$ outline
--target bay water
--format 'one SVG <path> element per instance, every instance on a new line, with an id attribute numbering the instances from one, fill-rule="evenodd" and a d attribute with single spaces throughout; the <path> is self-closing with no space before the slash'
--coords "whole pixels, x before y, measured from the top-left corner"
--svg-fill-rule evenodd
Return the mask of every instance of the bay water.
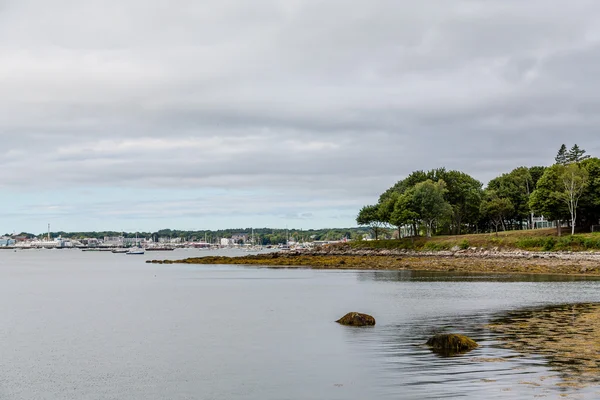
<path id="1" fill-rule="evenodd" d="M 275 400 L 344 399 L 537 398 L 600 398 L 600 385 L 577 388 L 560 386 L 561 372 L 552 369 L 545 357 L 519 354 L 505 348 L 484 325 L 508 312 L 532 307 L 585 302 L 600 302 L 600 282 L 595 278 L 578 278 L 542 275 L 494 275 L 438 273 L 411 271 L 328 271 L 231 266 L 144 263 L 148 259 L 176 259 L 204 255 L 246 255 L 240 251 L 177 250 L 172 252 L 148 252 L 142 256 L 71 250 L 0 251 L 0 399 L 238 399 Z M 455 357 L 441 357 L 422 344 L 437 332 L 461 332 L 481 343 L 477 350 Z M 377 319 L 376 327 L 354 328 L 337 325 L 334 321 L 349 311 L 367 312 Z"/>

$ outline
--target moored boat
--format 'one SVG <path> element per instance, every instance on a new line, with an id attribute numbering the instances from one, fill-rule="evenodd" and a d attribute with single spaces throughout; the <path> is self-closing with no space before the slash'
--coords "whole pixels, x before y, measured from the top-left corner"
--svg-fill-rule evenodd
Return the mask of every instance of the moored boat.
<path id="1" fill-rule="evenodd" d="M 112 253 L 126 253 L 130 250 L 126 248 L 117 248 L 112 250 Z"/>
<path id="2" fill-rule="evenodd" d="M 141 255 L 145 254 L 145 250 L 143 248 L 139 247 L 133 247 L 129 249 L 125 254 L 130 255 Z"/>

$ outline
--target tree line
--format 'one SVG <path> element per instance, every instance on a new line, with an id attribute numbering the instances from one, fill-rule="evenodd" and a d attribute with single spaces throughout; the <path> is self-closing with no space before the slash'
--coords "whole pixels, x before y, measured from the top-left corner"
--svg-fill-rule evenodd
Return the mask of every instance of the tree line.
<path id="1" fill-rule="evenodd" d="M 179 238 L 184 241 L 201 241 L 205 240 L 210 243 L 215 243 L 221 238 L 230 238 L 235 235 L 243 235 L 247 236 L 247 242 L 251 242 L 252 232 L 254 232 L 254 244 L 267 245 L 285 244 L 288 240 L 298 242 L 321 241 L 331 241 L 347 239 L 356 239 L 368 233 L 368 228 L 348 228 L 312 229 L 286 229 L 264 228 L 248 228 L 213 230 L 186 230 L 164 229 L 152 232 L 129 232 L 107 231 L 69 232 L 51 232 L 50 236 L 54 238 L 59 237 L 73 239 L 77 239 L 113 237 L 123 236 L 127 238 L 151 238 L 156 241 L 160 238 Z M 15 236 L 23 236 L 29 238 L 44 237 L 48 234 L 45 232 L 38 234 L 23 232 Z M 14 236 L 7 233 L 6 236 Z"/>
<path id="2" fill-rule="evenodd" d="M 547 220 L 555 221 L 560 235 L 560 225 L 566 222 L 574 234 L 576 228 L 588 229 L 600 221 L 600 159 L 590 156 L 576 144 L 569 149 L 563 144 L 560 148 L 552 166 L 518 167 L 491 180 L 485 188 L 481 182 L 464 172 L 442 168 L 413 172 L 381 194 L 376 204 L 363 206 L 355 219 L 359 225 L 369 227 L 376 240 L 389 228 L 396 227 L 400 236 L 408 236 L 473 233 L 533 228 L 535 217 L 543 216 Z"/>

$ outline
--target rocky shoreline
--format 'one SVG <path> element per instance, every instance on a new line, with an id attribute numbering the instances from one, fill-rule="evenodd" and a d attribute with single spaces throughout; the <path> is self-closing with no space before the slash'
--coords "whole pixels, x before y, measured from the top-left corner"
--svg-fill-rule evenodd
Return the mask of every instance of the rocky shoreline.
<path id="1" fill-rule="evenodd" d="M 346 246 L 339 246 L 330 248 L 324 247 L 313 251 L 291 252 L 287 254 L 292 255 L 307 255 L 320 256 L 324 255 L 337 256 L 389 256 L 412 257 L 454 257 L 477 258 L 495 258 L 518 259 L 551 259 L 581 261 L 586 260 L 600 262 L 600 252 L 590 251 L 585 252 L 563 251 L 530 251 L 514 249 L 502 249 L 498 247 L 488 248 L 479 248 L 473 247 L 466 249 L 461 249 L 457 247 L 450 250 L 428 251 L 420 251 L 401 249 L 394 250 L 386 249 L 357 249 Z"/>
<path id="2" fill-rule="evenodd" d="M 447 251 L 421 251 L 376 249 L 356 249 L 339 246 L 337 247 L 325 247 L 308 251 L 279 252 L 239 257 L 212 256 L 177 260 L 149 260 L 148 263 L 169 264 L 177 263 L 194 264 L 231 264 L 260 266 L 272 268 L 301 268 L 355 270 L 415 270 L 502 273 L 528 273 L 586 275 L 600 275 L 600 252 L 537 252 L 517 250 L 489 249 L 454 249 Z"/>

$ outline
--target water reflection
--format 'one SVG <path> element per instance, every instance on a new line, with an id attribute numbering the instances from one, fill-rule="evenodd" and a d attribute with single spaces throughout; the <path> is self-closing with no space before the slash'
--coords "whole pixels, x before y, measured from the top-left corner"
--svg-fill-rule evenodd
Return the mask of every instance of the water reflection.
<path id="1" fill-rule="evenodd" d="M 470 273 L 451 271 L 427 271 L 405 270 L 397 271 L 366 271 L 357 273 L 358 280 L 364 281 L 368 280 L 379 281 L 415 281 L 419 282 L 436 281 L 471 282 L 477 281 L 480 282 L 566 282 L 589 281 L 600 281 L 600 276 L 563 275 L 541 274 L 499 274 L 477 273 Z"/>
<path id="2" fill-rule="evenodd" d="M 379 315 L 382 323 L 371 330 L 345 330 L 346 336 L 352 347 L 364 347 L 360 354 L 369 354 L 378 366 L 380 398 L 413 398 L 428 399 L 451 398 L 598 398 L 600 369 L 600 323 L 591 323 L 595 312 L 600 320 L 600 306 L 593 306 L 600 300 L 596 277 L 555 275 L 497 274 L 472 274 L 405 270 L 355 272 L 357 282 L 385 295 L 388 314 Z M 468 353 L 447 357 L 432 352 L 424 343 L 436 333 L 462 333 L 473 339 L 481 346 Z M 581 302 L 577 305 L 548 307 L 570 301 Z M 510 342 L 510 334 L 520 336 Z M 496 329 L 490 328 L 490 322 L 494 322 Z M 379 310 L 386 309 L 381 303 Z"/>
<path id="3" fill-rule="evenodd" d="M 577 388 L 600 383 L 600 305 L 593 303 L 582 303 L 529 309 L 511 312 L 500 318 L 494 319 L 488 327 L 493 332 L 497 334 L 502 346 L 519 352 L 523 354 L 531 354 L 542 355 L 548 360 L 551 367 L 560 374 L 562 381 L 559 385 L 563 387 L 573 387 Z"/>
<path id="4" fill-rule="evenodd" d="M 490 315 L 481 313 L 471 315 L 439 317 L 434 319 L 420 318 L 405 321 L 401 324 L 375 327 L 375 329 L 344 329 L 346 337 L 353 347 L 369 347 L 362 352 L 372 355 L 379 365 L 379 371 L 381 392 L 379 398 L 437 399 L 446 398 L 483 398 L 481 393 L 486 393 L 485 398 L 519 398 L 547 393 L 549 389 L 526 384 L 537 381 L 542 377 L 553 384 L 559 381 L 557 377 L 549 376 L 544 360 L 533 357 L 525 357 L 514 351 L 498 345 L 497 336 L 486 327 Z M 445 354 L 434 353 L 425 343 L 431 336 L 443 332 L 457 332 L 466 334 L 481 345 L 469 353 L 455 354 L 450 357 Z"/>

